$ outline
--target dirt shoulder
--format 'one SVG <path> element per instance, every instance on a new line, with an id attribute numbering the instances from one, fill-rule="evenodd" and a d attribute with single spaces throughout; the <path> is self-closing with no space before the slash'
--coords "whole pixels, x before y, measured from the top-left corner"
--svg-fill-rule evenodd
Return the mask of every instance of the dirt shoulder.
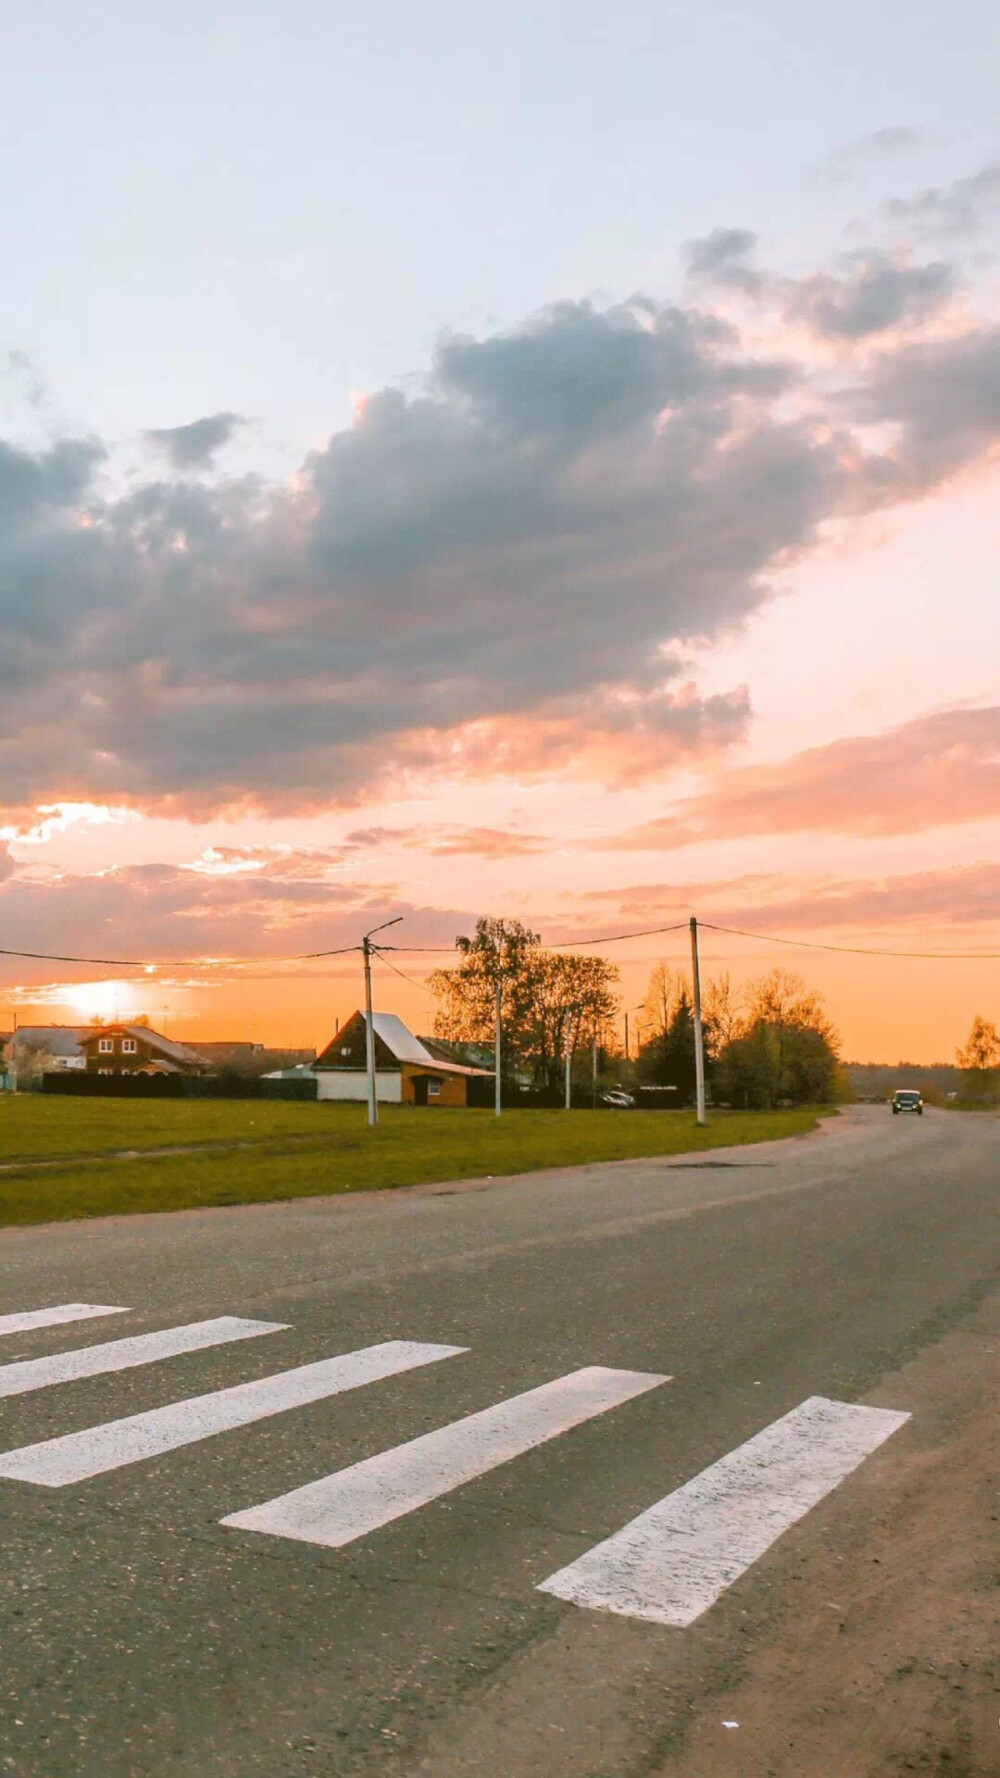
<path id="1" fill-rule="evenodd" d="M 903 1441 L 863 1469 L 843 1494 L 839 1510 L 825 1510 L 823 1536 L 811 1538 L 808 1566 L 766 1646 L 752 1651 L 740 1682 L 714 1695 L 665 1759 L 646 1769 L 665 1778 L 881 1778 L 910 1771 L 997 1778 L 1000 1768 L 1000 1297 L 968 1323 L 884 1385 L 873 1398 L 880 1405 L 908 1408 L 914 1417 Z"/>

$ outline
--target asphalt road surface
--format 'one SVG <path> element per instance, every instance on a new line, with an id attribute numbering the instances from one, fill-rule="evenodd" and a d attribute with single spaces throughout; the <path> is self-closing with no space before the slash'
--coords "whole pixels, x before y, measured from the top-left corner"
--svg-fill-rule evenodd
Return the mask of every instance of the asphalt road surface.
<path id="1" fill-rule="evenodd" d="M 808 1138 L 696 1157 L 616 1163 L 460 1187 L 7 1231 L 0 1236 L 0 1510 L 3 1526 L 0 1769 L 31 1778 L 409 1773 L 580 1776 L 684 1771 L 685 1726 L 768 1640 L 820 1552 L 812 1526 L 831 1538 L 868 1474 L 889 1474 L 922 1428 L 907 1369 L 989 1302 L 1000 1257 L 996 1118 L 930 1112 L 921 1119 L 856 1107 Z"/>

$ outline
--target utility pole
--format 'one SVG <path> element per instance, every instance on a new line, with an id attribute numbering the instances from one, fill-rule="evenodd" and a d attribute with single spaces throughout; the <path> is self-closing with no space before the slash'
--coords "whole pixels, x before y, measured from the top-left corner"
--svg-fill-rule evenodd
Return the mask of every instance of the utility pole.
<path id="1" fill-rule="evenodd" d="M 625 1033 L 625 1055 L 626 1063 L 630 1062 L 629 1035 L 629 1014 L 627 1010 L 624 1015 Z"/>
<path id="2" fill-rule="evenodd" d="M 495 1116 L 499 1117 L 502 1111 L 501 1094 L 501 1055 L 502 1033 L 502 978 L 499 974 L 496 979 L 495 992 L 495 1099 L 494 1107 Z"/>
<path id="3" fill-rule="evenodd" d="M 574 1006 L 567 1009 L 569 1015 L 566 1028 L 565 1061 L 565 1110 L 571 1110 L 571 1079 L 572 1061 L 575 1042 L 576 1030 L 572 1022 L 573 1014 L 577 1012 L 578 1008 Z"/>
<path id="4" fill-rule="evenodd" d="M 403 916 L 399 916 L 394 919 L 384 923 L 362 937 L 365 987 L 366 1027 L 367 1118 L 369 1128 L 378 1124 L 377 1088 L 375 1062 L 375 1035 L 373 1023 L 373 1010 L 371 968 L 372 945 L 371 940 L 375 933 L 402 921 Z"/>
<path id="5" fill-rule="evenodd" d="M 596 1108 L 597 1102 L 598 1060 L 598 1053 L 597 1032 L 595 1027 L 592 1039 L 592 1108 Z"/>
<path id="6" fill-rule="evenodd" d="M 697 1120 L 698 1126 L 705 1126 L 706 1120 L 705 1075 L 698 942 L 697 920 L 692 915 L 690 922 L 694 1011 L 694 1031 L 695 1053 Z"/>

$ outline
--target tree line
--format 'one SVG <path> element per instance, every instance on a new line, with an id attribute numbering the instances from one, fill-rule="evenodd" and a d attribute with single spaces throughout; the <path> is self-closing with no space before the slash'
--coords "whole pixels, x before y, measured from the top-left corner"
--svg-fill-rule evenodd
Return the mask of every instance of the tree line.
<path id="1" fill-rule="evenodd" d="M 434 972 L 429 984 L 438 1001 L 434 1034 L 444 1039 L 493 1045 L 498 995 L 502 1022 L 501 1077 L 506 1089 L 530 1087 L 553 1096 L 561 1089 L 567 1049 L 574 1055 L 573 1084 L 583 1102 L 595 1082 L 601 1088 L 625 1085 L 676 1092 L 676 1102 L 688 1103 L 695 1092 L 694 1016 L 690 978 L 661 964 L 653 971 L 637 1025 L 637 1054 L 625 1056 L 618 1038 L 622 1015 L 618 968 L 601 956 L 544 949 L 539 936 L 517 920 L 478 919 L 474 936 L 456 939 L 457 965 Z M 826 1102 L 849 1094 L 839 1060 L 837 1036 L 817 995 L 799 977 L 777 968 L 736 990 L 727 974 L 704 984 L 702 1012 L 707 1078 L 715 1102 L 768 1110 L 782 1103 Z"/>

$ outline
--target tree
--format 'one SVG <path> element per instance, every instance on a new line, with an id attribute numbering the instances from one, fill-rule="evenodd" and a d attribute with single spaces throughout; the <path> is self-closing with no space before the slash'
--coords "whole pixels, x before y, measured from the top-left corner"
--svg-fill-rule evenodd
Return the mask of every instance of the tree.
<path id="1" fill-rule="evenodd" d="M 703 1031 L 707 1057 L 714 1058 L 743 1030 L 744 1016 L 739 994 L 733 987 L 728 972 L 706 982 L 703 994 Z"/>
<path id="2" fill-rule="evenodd" d="M 19 1044 L 17 1050 L 12 1052 L 18 1089 L 22 1091 L 41 1091 L 44 1073 L 52 1067 L 55 1059 L 43 1042 L 37 1040 Z"/>
<path id="3" fill-rule="evenodd" d="M 695 1062 L 693 1009 L 686 982 L 680 976 L 676 980 L 676 996 L 665 1025 L 640 1049 L 638 1067 L 640 1083 L 678 1088 L 678 1102 L 688 1100 L 694 1095 L 696 1077 Z"/>
<path id="4" fill-rule="evenodd" d="M 721 1098 L 748 1107 L 773 1108 L 780 1100 L 830 1102 L 837 1088 L 837 1037 L 817 994 L 807 989 L 801 978 L 778 968 L 745 986 L 740 1017 L 731 1021 L 729 1039 L 718 1047 L 718 1086 Z"/>
<path id="5" fill-rule="evenodd" d="M 1000 1069 L 1000 1037 L 995 1026 L 977 1014 L 974 1018 L 966 1048 L 956 1050 L 956 1060 L 965 1075 L 963 1087 L 970 1098 L 983 1099 L 990 1097 L 997 1083 L 997 1076 Z"/>
<path id="6" fill-rule="evenodd" d="M 493 1042 L 497 986 L 500 987 L 503 1028 L 502 1072 L 506 1079 L 527 1073 L 537 1085 L 555 1090 L 561 1081 L 566 1050 L 583 1040 L 606 1041 L 617 1011 L 617 970 L 601 957 L 544 951 L 538 935 L 517 922 L 482 917 L 477 922 L 475 937 L 456 940 L 461 959 L 454 969 L 436 971 L 429 982 L 439 1001 L 434 1034 L 451 1040 Z"/>
<path id="7" fill-rule="evenodd" d="M 675 973 L 663 962 L 656 966 L 651 974 L 642 1006 L 642 1029 L 649 1033 L 648 1042 L 653 1043 L 658 1038 L 662 1038 L 668 1030 L 684 980 L 679 972 Z"/>
<path id="8" fill-rule="evenodd" d="M 435 1019 L 435 1035 L 451 1041 L 494 1044 L 497 988 L 500 987 L 503 1033 L 501 1076 L 508 1082 L 526 1059 L 520 1042 L 529 1027 L 533 1005 L 533 978 L 540 953 L 540 937 L 518 921 L 481 917 L 477 921 L 474 939 L 459 935 L 455 942 L 461 960 L 455 968 L 436 970 L 428 982 L 439 1003 Z"/>

